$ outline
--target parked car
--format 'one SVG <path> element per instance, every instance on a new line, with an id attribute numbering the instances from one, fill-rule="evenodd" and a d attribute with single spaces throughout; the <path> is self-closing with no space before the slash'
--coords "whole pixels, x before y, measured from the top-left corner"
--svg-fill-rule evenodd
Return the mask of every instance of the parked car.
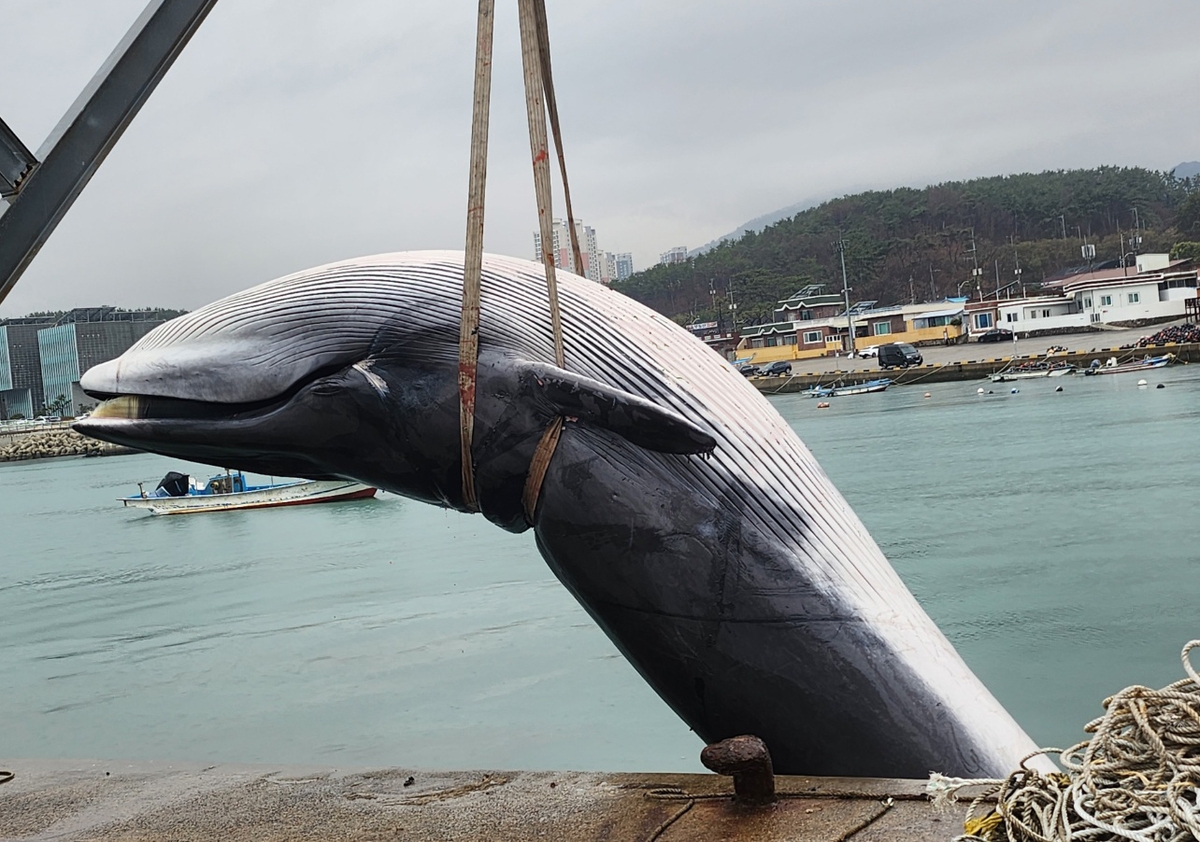
<path id="1" fill-rule="evenodd" d="M 912 365 L 920 365 L 923 361 L 923 357 L 913 345 L 906 343 L 891 343 L 878 347 L 878 359 L 881 370 L 893 367 L 905 368 Z"/>
<path id="2" fill-rule="evenodd" d="M 856 351 L 857 356 L 861 358 L 873 358 L 878 357 L 879 351 L 878 346 L 873 346 L 865 348 Z"/>
<path id="3" fill-rule="evenodd" d="M 759 373 L 765 376 L 789 376 L 792 372 L 791 362 L 785 361 L 774 361 L 760 368 Z"/>
<path id="4" fill-rule="evenodd" d="M 1013 338 L 1013 331 L 1001 328 L 993 328 L 980 335 L 977 340 L 980 343 L 990 342 L 1011 341 Z"/>
<path id="5" fill-rule="evenodd" d="M 743 376 L 748 377 L 760 375 L 760 370 L 757 366 L 747 363 L 737 367 L 737 369 Z"/>

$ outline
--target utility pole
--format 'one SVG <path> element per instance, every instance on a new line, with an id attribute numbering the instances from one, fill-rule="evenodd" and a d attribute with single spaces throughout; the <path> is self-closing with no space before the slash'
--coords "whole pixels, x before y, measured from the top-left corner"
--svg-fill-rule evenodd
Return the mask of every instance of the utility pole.
<path id="1" fill-rule="evenodd" d="M 730 278 L 727 294 L 729 303 L 728 307 L 731 313 L 732 331 L 735 336 L 738 332 L 737 313 L 737 304 L 735 300 L 733 284 L 732 278 Z"/>
<path id="2" fill-rule="evenodd" d="M 1015 266 L 1014 272 L 1015 280 L 1020 287 L 1021 291 L 1021 297 L 1025 298 L 1025 288 L 1022 279 L 1022 270 L 1019 263 L 1019 252 L 1015 244 L 1015 237 L 1010 236 L 1010 243 L 1013 245 Z"/>
<path id="3" fill-rule="evenodd" d="M 981 282 L 982 270 L 978 265 L 976 244 L 973 226 L 971 229 L 971 246 L 970 251 L 973 263 L 972 276 L 972 281 L 976 283 L 980 301 L 983 301 L 982 280 Z"/>
<path id="4" fill-rule="evenodd" d="M 1065 215 L 1060 215 L 1060 220 L 1062 227 L 1062 237 L 1064 241 L 1067 239 L 1067 232 L 1065 222 Z"/>
<path id="5" fill-rule="evenodd" d="M 1133 210 L 1135 228 L 1135 234 L 1131 236 L 1131 247 L 1135 260 L 1136 266 L 1136 259 L 1142 240 L 1140 232 L 1140 218 L 1136 206 Z"/>
<path id="6" fill-rule="evenodd" d="M 916 304 L 915 297 L 914 279 L 912 274 L 910 273 L 909 283 L 910 289 L 910 304 Z"/>
<path id="7" fill-rule="evenodd" d="M 1023 300 L 1025 296 L 1025 281 L 1022 281 L 1021 276 L 1021 255 L 1016 249 L 1016 243 L 1013 243 L 1013 258 L 1016 262 L 1016 269 L 1013 270 L 1013 273 L 1016 277 L 1016 283 L 1021 284 L 1021 296 Z"/>
<path id="8" fill-rule="evenodd" d="M 1120 265 L 1123 271 L 1123 276 L 1127 276 L 1127 270 L 1125 244 L 1125 239 L 1118 220 L 1116 226 L 1118 234 L 1118 245 L 1120 256 Z M 1130 244 L 1133 238 L 1131 234 Z"/>
<path id="9" fill-rule="evenodd" d="M 849 342 L 848 353 L 853 355 L 855 351 L 855 339 L 853 321 L 850 309 L 850 305 L 848 281 L 846 272 L 844 256 L 845 252 L 845 243 L 844 239 L 839 238 L 836 245 L 839 253 L 843 278 L 843 289 L 846 309 L 846 313 L 848 329 L 848 340 Z"/>
<path id="10" fill-rule="evenodd" d="M 929 265 L 929 269 L 931 288 L 931 301 L 937 300 L 937 293 L 935 287 L 934 274 L 934 270 L 931 263 Z"/>

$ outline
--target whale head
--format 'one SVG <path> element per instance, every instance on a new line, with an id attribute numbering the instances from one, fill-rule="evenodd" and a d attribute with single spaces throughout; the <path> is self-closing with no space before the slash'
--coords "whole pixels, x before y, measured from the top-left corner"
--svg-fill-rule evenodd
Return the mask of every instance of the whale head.
<path id="1" fill-rule="evenodd" d="M 74 426 L 86 435 L 175 457 L 273 474 L 314 478 L 349 477 L 442 505 L 456 504 L 458 463 L 435 455 L 455 450 L 457 428 L 434 417 L 455 387 L 453 350 L 422 336 L 422 321 L 404 315 L 422 307 L 421 293 L 384 278 L 364 279 L 354 263 L 344 270 L 292 276 L 255 287 L 178 318 L 152 331 L 122 356 L 86 371 L 80 385 L 90 395 L 105 399 L 90 416 Z M 423 450 L 393 445 L 419 437 L 429 445 Z"/>
<path id="2" fill-rule="evenodd" d="M 458 300 L 446 292 L 461 283 L 461 255 L 443 260 L 435 256 L 409 261 L 420 270 L 400 274 L 382 257 L 330 265 L 269 282 L 221 300 L 158 327 L 120 357 L 87 370 L 80 383 L 85 392 L 104 401 L 74 428 L 91 437 L 179 458 L 276 475 L 353 479 L 422 501 L 463 509 L 458 372 Z M 526 528 L 519 502 L 530 459 L 545 428 L 556 415 L 606 428 L 639 446 L 670 453 L 711 453 L 713 438 L 676 414 L 640 398 L 528 357 L 540 354 L 511 340 L 482 350 L 478 361 L 474 461 L 481 476 L 480 502 L 485 515 L 508 528 Z"/>

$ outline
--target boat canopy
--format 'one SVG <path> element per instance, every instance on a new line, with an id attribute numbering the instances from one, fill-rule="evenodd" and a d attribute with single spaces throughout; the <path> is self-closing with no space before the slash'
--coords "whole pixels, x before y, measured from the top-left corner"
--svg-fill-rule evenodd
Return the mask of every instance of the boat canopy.
<path id="1" fill-rule="evenodd" d="M 186 495 L 189 487 L 189 475 L 173 471 L 169 471 L 160 482 L 155 490 L 157 496 L 168 496 L 177 497 Z M 158 495 L 159 490 L 164 492 L 164 495 Z"/>

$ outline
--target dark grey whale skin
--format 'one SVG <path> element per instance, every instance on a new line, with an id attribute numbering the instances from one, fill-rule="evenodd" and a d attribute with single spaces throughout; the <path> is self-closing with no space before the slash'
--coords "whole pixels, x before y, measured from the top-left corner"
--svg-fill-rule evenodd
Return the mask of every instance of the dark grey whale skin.
<path id="1" fill-rule="evenodd" d="M 661 697 L 707 742 L 749 732 L 766 740 L 779 773 L 921 778 L 933 770 L 961 776 L 1004 776 L 1034 745 L 965 665 L 908 592 L 812 458 L 765 400 L 732 369 L 680 329 L 622 297 L 568 274 L 562 281 L 570 373 L 550 365 L 540 266 L 491 256 L 485 263 L 485 293 L 473 458 L 482 514 L 506 530 L 532 530 L 549 567 Z M 218 302 L 156 330 L 119 359 L 87 372 L 82 386 L 94 396 L 142 395 L 137 418 L 112 417 L 102 410 L 75 426 L 90 436 L 174 456 L 279 475 L 353 478 L 425 502 L 462 510 L 457 387 L 457 300 L 462 254 L 416 253 L 367 258 L 308 271 Z M 528 466 L 543 431 L 556 415 L 568 418 L 530 525 L 521 502 Z"/>

